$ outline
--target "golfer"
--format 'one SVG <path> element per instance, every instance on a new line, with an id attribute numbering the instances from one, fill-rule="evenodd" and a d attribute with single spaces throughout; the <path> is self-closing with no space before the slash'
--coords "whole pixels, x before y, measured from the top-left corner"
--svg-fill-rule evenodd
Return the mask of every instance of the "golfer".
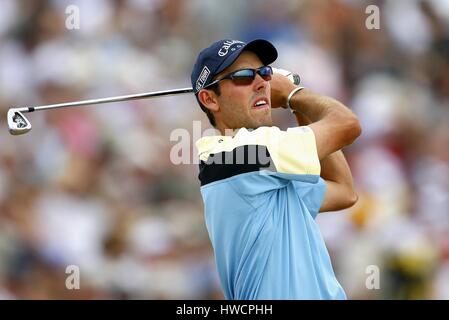
<path id="1" fill-rule="evenodd" d="M 357 201 L 350 170 L 341 149 L 351 144 L 362 132 L 355 114 L 338 101 L 295 85 L 287 77 L 274 73 L 269 65 L 277 59 L 277 50 L 269 41 L 259 39 L 246 43 L 234 40 L 223 40 L 216 42 L 199 53 L 191 75 L 192 84 L 198 103 L 220 135 L 200 138 L 196 143 L 200 160 L 199 178 L 204 206 L 206 225 L 214 251 L 216 264 L 225 298 L 242 300 L 259 299 L 346 299 L 345 293 L 335 276 L 329 255 L 315 219 L 319 212 L 334 211 L 350 207 Z M 282 131 L 272 123 L 271 108 L 286 108 L 295 116 L 298 126 Z"/>

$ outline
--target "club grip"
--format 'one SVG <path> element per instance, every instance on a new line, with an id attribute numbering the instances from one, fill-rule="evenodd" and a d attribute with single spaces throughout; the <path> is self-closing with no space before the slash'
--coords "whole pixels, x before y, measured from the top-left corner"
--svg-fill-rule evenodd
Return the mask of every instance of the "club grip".
<path id="1" fill-rule="evenodd" d="M 272 68 L 274 73 L 280 74 L 287 77 L 290 81 L 296 85 L 299 85 L 300 83 L 300 76 L 297 74 L 295 74 L 287 70 L 278 68 Z"/>

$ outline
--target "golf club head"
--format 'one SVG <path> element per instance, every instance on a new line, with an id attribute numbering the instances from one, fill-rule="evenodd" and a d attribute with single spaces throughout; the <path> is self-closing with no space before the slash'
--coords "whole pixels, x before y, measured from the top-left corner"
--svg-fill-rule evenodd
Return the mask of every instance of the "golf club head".
<path id="1" fill-rule="evenodd" d="M 21 112 L 15 109 L 9 109 L 7 115 L 7 120 L 10 134 L 15 135 L 19 135 L 24 134 L 28 132 L 32 129 L 31 123 L 25 117 Z"/>

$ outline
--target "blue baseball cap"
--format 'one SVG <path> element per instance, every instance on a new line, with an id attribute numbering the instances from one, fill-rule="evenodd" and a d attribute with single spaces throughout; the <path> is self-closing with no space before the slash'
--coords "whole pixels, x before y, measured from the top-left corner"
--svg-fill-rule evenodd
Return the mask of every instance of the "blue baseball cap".
<path id="1" fill-rule="evenodd" d="M 245 50 L 254 52 L 257 55 L 264 65 L 270 64 L 276 60 L 278 55 L 276 48 L 269 41 L 261 39 L 254 40 L 248 43 L 237 40 L 224 39 L 216 42 L 201 51 L 198 56 L 191 74 L 191 81 L 194 92 L 196 94 L 204 87 L 212 82 L 215 75 L 221 72 L 233 63 L 240 55 Z"/>

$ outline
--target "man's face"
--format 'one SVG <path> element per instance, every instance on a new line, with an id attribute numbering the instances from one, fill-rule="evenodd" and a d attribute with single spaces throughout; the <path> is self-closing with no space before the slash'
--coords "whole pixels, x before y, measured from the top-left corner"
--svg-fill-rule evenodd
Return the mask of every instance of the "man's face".
<path id="1" fill-rule="evenodd" d="M 248 85 L 236 85 L 232 80 L 228 79 L 219 82 L 221 94 L 217 98 L 218 104 L 220 109 L 215 115 L 218 124 L 226 129 L 253 128 L 257 128 L 261 126 L 272 126 L 270 92 L 270 83 L 257 74 L 253 82 Z M 237 70 L 249 68 L 256 69 L 264 65 L 256 54 L 250 51 L 244 51 L 233 64 L 220 73 L 214 78 L 219 78 L 229 73 Z M 267 103 L 260 106 L 254 105 L 263 100 Z"/>

